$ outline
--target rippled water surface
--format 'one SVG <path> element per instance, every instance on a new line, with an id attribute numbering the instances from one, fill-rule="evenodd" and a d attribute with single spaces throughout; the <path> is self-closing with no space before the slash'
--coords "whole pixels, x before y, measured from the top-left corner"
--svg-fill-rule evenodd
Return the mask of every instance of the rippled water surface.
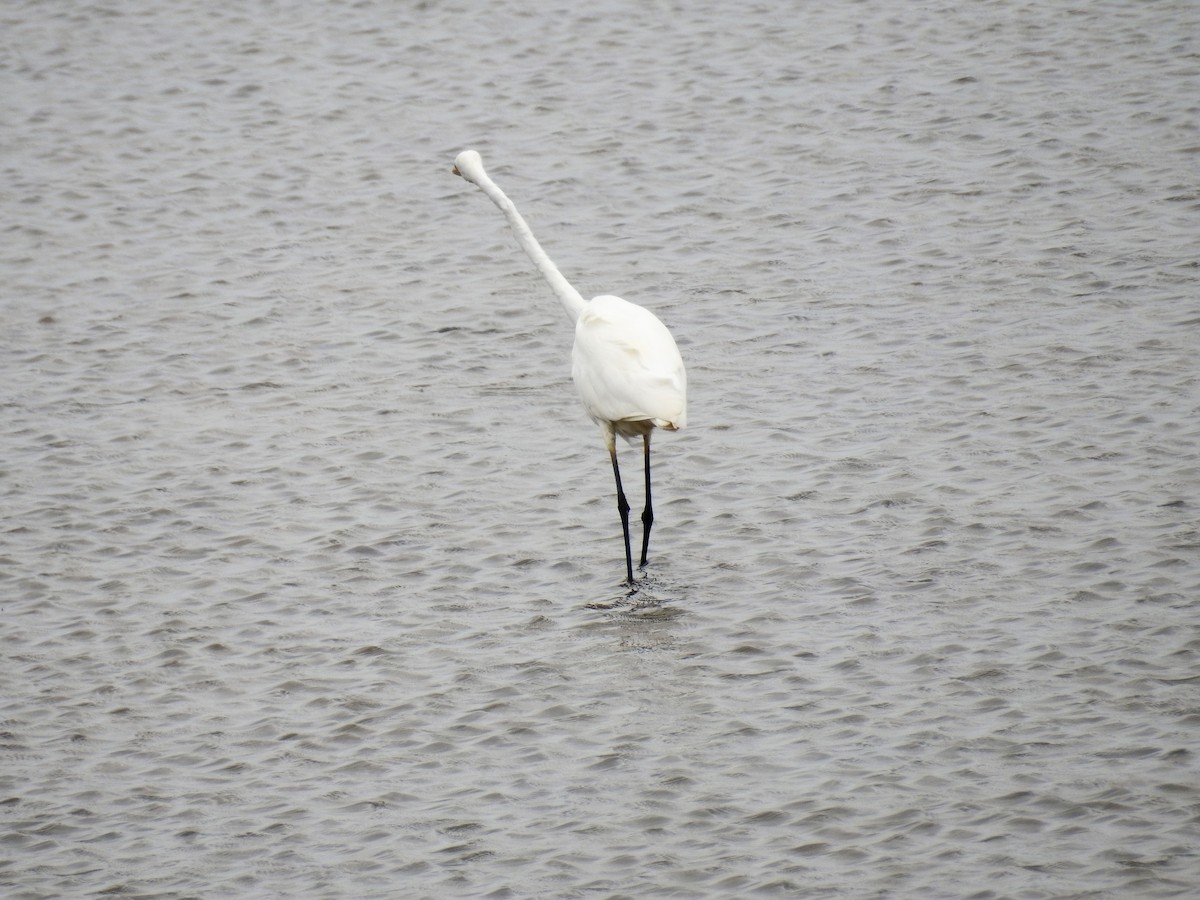
<path id="1" fill-rule="evenodd" d="M 1200 13 L 1192 2 L 714 3 L 158 3 L 7 3 L 0 12 L 0 403 L 0 887 L 5 896 L 556 897 L 1184 897 L 1200 882 L 1200 529 L 1200 267 Z M 656 531 L 639 591 L 627 597 L 608 459 L 569 382 L 570 327 L 487 199 L 449 171 L 456 152 L 474 146 L 583 294 L 613 292 L 649 306 L 672 327 L 690 369 L 690 428 L 656 438 Z"/>

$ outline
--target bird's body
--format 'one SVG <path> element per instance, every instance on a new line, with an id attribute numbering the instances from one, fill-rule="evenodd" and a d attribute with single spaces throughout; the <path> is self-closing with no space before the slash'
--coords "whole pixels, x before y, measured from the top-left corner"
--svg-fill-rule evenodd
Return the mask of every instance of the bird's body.
<path id="1" fill-rule="evenodd" d="M 586 411 L 599 424 L 607 422 L 621 436 L 641 435 L 654 426 L 674 431 L 686 426 L 686 375 L 674 340 L 662 322 L 645 308 L 611 295 L 600 295 L 588 303 L 577 322 L 572 359 L 572 375 Z"/>
<path id="2" fill-rule="evenodd" d="M 511 201 L 487 175 L 478 152 L 468 150 L 457 156 L 454 171 L 482 189 L 504 213 L 518 241 L 549 284 L 576 327 L 572 359 L 572 376 L 587 414 L 600 426 L 612 462 L 625 541 L 628 582 L 634 582 L 628 523 L 628 505 L 622 489 L 614 437 L 644 439 L 646 503 L 642 516 L 644 530 L 640 565 L 645 566 L 653 515 L 650 491 L 650 435 L 655 427 L 676 431 L 686 426 L 686 373 L 677 346 L 667 327 L 649 310 L 612 295 L 600 295 L 586 302 L 554 266 Z"/>

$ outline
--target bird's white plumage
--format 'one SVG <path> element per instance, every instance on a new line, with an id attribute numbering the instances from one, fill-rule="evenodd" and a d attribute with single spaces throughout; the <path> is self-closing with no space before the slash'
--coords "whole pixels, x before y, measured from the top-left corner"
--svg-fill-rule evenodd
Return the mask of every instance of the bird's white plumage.
<path id="1" fill-rule="evenodd" d="M 589 302 L 577 321 L 572 360 L 572 374 L 585 410 L 598 424 L 611 423 L 616 432 L 628 436 L 643 433 L 647 423 L 670 430 L 678 430 L 686 426 L 686 374 L 677 346 L 666 326 L 648 310 L 612 295 L 600 295 Z"/>
<path id="2" fill-rule="evenodd" d="M 553 264 L 510 199 L 488 176 L 479 153 L 468 149 L 457 156 L 454 171 L 484 191 L 507 217 L 517 240 L 545 278 L 575 326 L 575 341 L 572 354 L 572 375 L 587 414 L 600 425 L 610 446 L 613 432 L 629 437 L 647 434 L 654 426 L 676 431 L 686 426 L 686 372 L 678 349 L 667 327 L 651 311 L 612 295 L 600 295 L 586 303 Z"/>

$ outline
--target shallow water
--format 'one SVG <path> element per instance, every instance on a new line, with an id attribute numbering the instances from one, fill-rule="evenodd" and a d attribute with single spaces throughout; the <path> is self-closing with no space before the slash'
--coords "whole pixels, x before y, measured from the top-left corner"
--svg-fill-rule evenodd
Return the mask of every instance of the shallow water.
<path id="1" fill-rule="evenodd" d="M 239 12 L 175 3 L 7 4 L 2 21 L 1 433 L 0 884 L 7 896 L 816 897 L 1188 897 L 1200 875 L 1196 619 L 1200 606 L 1197 169 L 1200 152 L 1200 15 L 1192 3 L 843 4 L 733 8 L 707 3 L 520 4 L 268 3 Z M 640 591 L 627 597 L 607 455 L 569 385 L 569 327 L 488 200 L 448 170 L 462 148 L 474 145 L 583 294 L 614 292 L 653 308 L 674 330 L 689 367 L 690 428 L 655 440 L 657 525 Z"/>

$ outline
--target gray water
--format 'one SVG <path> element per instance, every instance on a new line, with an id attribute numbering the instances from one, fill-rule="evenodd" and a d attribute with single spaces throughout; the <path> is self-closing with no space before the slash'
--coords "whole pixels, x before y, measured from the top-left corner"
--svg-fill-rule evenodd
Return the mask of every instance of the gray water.
<path id="1" fill-rule="evenodd" d="M 1200 530 L 1200 267 L 1200 10 L 1193 2 L 725 3 L 190 3 L 12 1 L 0 10 L 0 377 L 0 511 L 0 886 L 7 897 L 1191 897 L 1200 876 Z M 608 459 L 569 382 L 570 327 L 488 200 L 449 170 L 462 148 L 475 147 L 583 295 L 612 292 L 650 307 L 673 329 L 690 370 L 690 427 L 655 440 L 657 524 L 640 590 L 628 596 Z M 636 514 L 638 449 L 623 450 Z"/>

